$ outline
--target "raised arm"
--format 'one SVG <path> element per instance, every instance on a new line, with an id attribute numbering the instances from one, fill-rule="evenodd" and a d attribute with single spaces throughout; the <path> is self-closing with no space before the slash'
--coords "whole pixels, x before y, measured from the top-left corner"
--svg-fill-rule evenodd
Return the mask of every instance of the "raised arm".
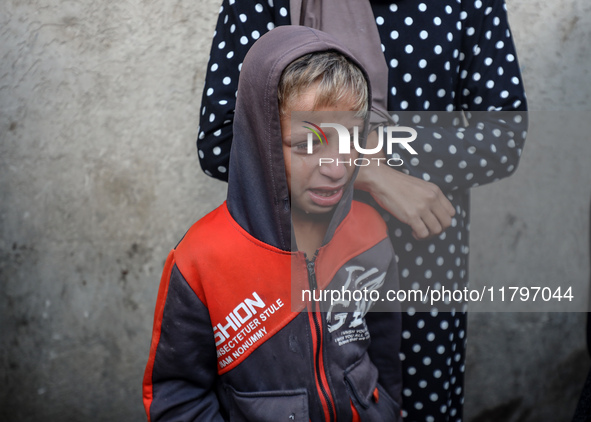
<path id="1" fill-rule="evenodd" d="M 516 54 L 508 23 L 505 2 L 501 0 L 463 2 L 462 45 L 459 60 L 459 75 L 455 98 L 455 111 L 451 117 L 441 112 L 437 113 L 438 121 L 447 121 L 444 125 L 432 121 L 433 112 L 416 113 L 421 118 L 420 127 L 416 125 L 420 147 L 414 156 L 402 147 L 396 151 L 404 161 L 402 168 L 405 173 L 436 184 L 445 192 L 472 187 L 496 181 L 512 174 L 517 167 L 526 135 L 527 125 L 527 105 Z M 411 112 L 401 116 L 401 124 L 412 121 L 414 116 Z M 458 111 L 464 112 L 464 119 Z"/>
<path id="2" fill-rule="evenodd" d="M 453 112 L 397 112 L 395 116 L 399 124 L 414 127 L 417 131 L 417 139 L 412 145 L 416 150 L 416 156 L 403 147 L 395 147 L 394 152 L 404 163 L 396 170 L 372 165 L 361 170 L 357 186 L 370 192 L 377 202 L 402 222 L 412 227 L 414 236 L 420 239 L 438 234 L 450 225 L 454 211 L 445 194 L 498 180 L 513 173 L 519 161 L 527 129 L 526 101 L 515 51 L 508 24 L 505 3 L 501 0 L 462 2 L 465 8 L 461 14 L 462 38 Z"/>

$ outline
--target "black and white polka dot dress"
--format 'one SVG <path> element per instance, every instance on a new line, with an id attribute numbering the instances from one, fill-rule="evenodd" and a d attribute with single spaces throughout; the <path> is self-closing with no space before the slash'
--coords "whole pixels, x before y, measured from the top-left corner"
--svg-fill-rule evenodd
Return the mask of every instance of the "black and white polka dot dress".
<path id="1" fill-rule="evenodd" d="M 500 0 L 401 0 L 397 1 L 371 1 L 389 71 L 389 110 L 400 112 L 400 123 L 428 117 L 430 112 L 453 111 L 477 112 L 490 110 L 525 111 L 526 103 L 519 68 L 507 20 L 505 2 Z M 514 114 L 507 125 L 499 126 L 474 119 L 468 127 L 425 127 L 412 145 L 419 154 L 413 157 L 403 148 L 395 152 L 405 161 L 400 171 L 437 184 L 457 209 L 450 228 L 434 239 L 418 241 L 412 237 L 410 228 L 387 215 L 392 241 L 399 260 L 401 288 L 462 288 L 468 284 L 469 188 L 494 181 L 512 174 L 518 162 L 525 136 L 526 120 L 521 114 Z M 248 49 L 261 35 L 277 26 L 290 24 L 288 0 L 223 0 L 209 61 L 201 111 L 198 141 L 198 152 L 202 168 L 209 175 L 226 181 L 232 131 L 233 110 L 240 66 Z M 466 311 L 461 305 L 444 311 L 416 312 L 412 310 L 403 315 L 403 414 L 406 421 L 462 421 L 466 334 Z"/>

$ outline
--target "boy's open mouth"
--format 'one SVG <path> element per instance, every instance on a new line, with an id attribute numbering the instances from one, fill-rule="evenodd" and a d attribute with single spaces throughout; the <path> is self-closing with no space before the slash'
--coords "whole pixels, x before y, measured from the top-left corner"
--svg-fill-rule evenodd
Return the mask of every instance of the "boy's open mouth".
<path id="1" fill-rule="evenodd" d="M 343 193 L 343 186 L 338 187 L 333 187 L 311 188 L 308 190 L 310 195 L 311 200 L 317 205 L 325 207 L 328 207 L 336 205 L 342 197 Z"/>
<path id="2" fill-rule="evenodd" d="M 312 192 L 320 196 L 327 197 L 329 197 L 336 194 L 336 193 L 342 189 L 343 188 L 336 188 L 338 189 L 331 190 L 315 189 L 311 189 Z"/>

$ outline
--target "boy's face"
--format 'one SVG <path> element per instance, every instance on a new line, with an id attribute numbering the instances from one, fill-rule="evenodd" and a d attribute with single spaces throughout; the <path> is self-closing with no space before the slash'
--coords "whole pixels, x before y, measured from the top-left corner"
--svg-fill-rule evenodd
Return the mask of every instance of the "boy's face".
<path id="1" fill-rule="evenodd" d="M 308 133 L 312 132 L 304 127 L 310 125 L 298 120 L 305 120 L 320 126 L 321 123 L 339 123 L 346 126 L 353 134 L 353 126 L 363 127 L 363 119 L 354 116 L 355 112 L 352 108 L 352 102 L 349 98 L 344 100 L 337 106 L 330 106 L 314 109 L 315 96 L 317 83 L 298 96 L 286 110 L 281 119 L 282 143 L 288 187 L 291 197 L 292 212 L 297 212 L 304 215 L 324 214 L 334 209 L 342 197 L 346 185 L 352 177 L 355 167 L 341 162 L 357 159 L 356 150 L 351 145 L 351 154 L 338 154 L 338 138 L 336 130 L 329 128 L 324 129 L 328 142 L 321 143 L 314 134 L 314 144 L 312 154 L 308 150 Z M 300 111 L 309 111 L 304 119 L 300 119 Z M 294 117 L 292 126 L 292 112 L 298 111 L 298 119 Z M 325 160 L 319 165 L 320 158 Z M 331 158 L 333 163 L 327 163 Z M 338 159 L 341 163 L 337 165 Z"/>

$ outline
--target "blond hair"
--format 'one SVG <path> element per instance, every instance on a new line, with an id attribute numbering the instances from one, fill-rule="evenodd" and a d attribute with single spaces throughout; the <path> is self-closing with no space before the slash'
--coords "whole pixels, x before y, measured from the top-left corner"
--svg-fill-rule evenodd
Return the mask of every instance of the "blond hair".
<path id="1" fill-rule="evenodd" d="M 336 51 L 329 51 L 309 53 L 295 60 L 286 67 L 281 76 L 278 88 L 278 95 L 280 115 L 284 115 L 287 109 L 292 108 L 293 101 L 302 93 L 315 83 L 319 83 L 315 96 L 314 109 L 325 106 L 335 106 L 344 101 L 353 101 L 353 110 L 357 111 L 359 116 L 364 116 L 368 109 L 368 88 L 366 80 L 360 68 L 342 54 Z"/>

